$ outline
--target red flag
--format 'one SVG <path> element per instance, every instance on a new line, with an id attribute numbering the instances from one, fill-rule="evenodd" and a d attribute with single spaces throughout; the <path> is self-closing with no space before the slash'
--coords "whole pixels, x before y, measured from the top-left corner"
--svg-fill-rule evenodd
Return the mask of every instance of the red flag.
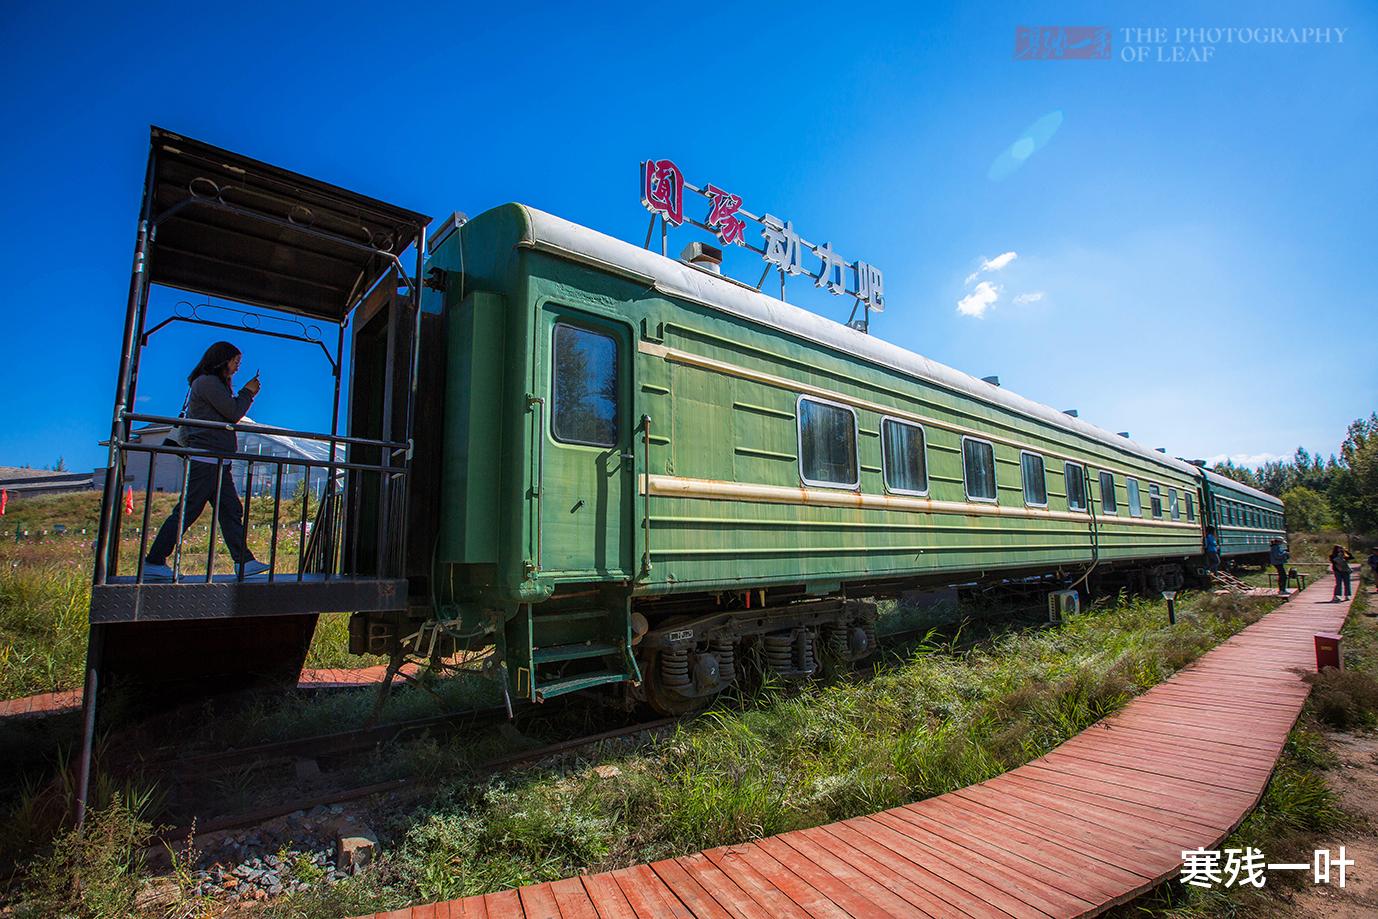
<path id="1" fill-rule="evenodd" d="M 8 493 L 7 489 L 0 489 L 0 517 L 5 515 L 6 508 L 8 501 Z"/>
<path id="2" fill-rule="evenodd" d="M 132 490 L 132 486 L 127 486 L 126 492 L 124 498 L 124 513 L 127 515 L 132 515 L 134 511 L 134 499 Z"/>

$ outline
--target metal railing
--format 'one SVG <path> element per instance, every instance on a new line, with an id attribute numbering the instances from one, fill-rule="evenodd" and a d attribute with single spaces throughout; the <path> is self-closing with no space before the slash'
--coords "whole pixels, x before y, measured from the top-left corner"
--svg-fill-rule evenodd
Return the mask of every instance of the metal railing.
<path id="1" fill-rule="evenodd" d="M 121 419 L 124 436 L 112 444 L 117 461 L 107 474 L 118 477 L 117 499 L 104 508 L 97 550 L 106 565 L 97 567 L 96 584 L 167 583 L 166 577 L 146 577 L 145 562 L 150 547 L 152 515 L 159 460 L 180 462 L 180 485 L 176 507 L 178 537 L 170 561 L 174 583 L 213 582 L 220 518 L 218 494 L 203 510 L 210 515 L 204 570 L 189 572 L 183 545 L 191 531 L 185 525 L 185 498 L 193 462 L 215 463 L 217 490 L 227 464 L 242 464 L 245 489 L 241 496 L 246 543 L 252 526 L 265 523 L 252 517 L 256 503 L 271 495 L 266 570 L 257 577 L 267 581 L 344 578 L 402 578 L 402 517 L 405 501 L 406 443 L 308 432 L 249 424 L 237 424 L 125 412 Z M 135 422 L 291 438 L 325 445 L 326 458 L 240 452 L 226 453 L 168 443 L 151 443 L 134 437 L 132 426 Z M 122 573 L 121 549 L 126 540 L 121 524 L 127 458 L 140 454 L 148 456 L 134 577 Z M 295 570 L 280 570 L 294 538 L 296 553 Z M 284 497 L 284 485 L 291 473 L 297 493 Z M 271 487 L 264 490 L 261 469 L 271 468 Z M 242 569 L 235 565 L 235 578 L 243 579 Z M 292 520 L 283 515 L 287 506 Z"/>

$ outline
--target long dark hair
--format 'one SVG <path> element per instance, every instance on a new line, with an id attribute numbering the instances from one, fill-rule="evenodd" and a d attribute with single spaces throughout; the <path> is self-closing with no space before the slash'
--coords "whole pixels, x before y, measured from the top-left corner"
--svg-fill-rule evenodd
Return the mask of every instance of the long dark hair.
<path id="1" fill-rule="evenodd" d="M 210 345 L 188 377 L 189 384 L 193 383 L 198 377 L 209 374 L 224 379 L 228 383 L 227 364 L 242 353 L 231 343 L 224 341 L 219 341 Z"/>

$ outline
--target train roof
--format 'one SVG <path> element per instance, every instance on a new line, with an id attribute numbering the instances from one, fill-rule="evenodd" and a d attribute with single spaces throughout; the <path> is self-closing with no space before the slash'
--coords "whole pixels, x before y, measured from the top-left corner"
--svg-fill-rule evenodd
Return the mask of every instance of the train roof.
<path id="1" fill-rule="evenodd" d="M 1283 503 L 1279 498 L 1275 496 L 1217 473 L 1208 469 L 1203 469 L 1207 479 L 1212 486 L 1230 488 L 1274 505 L 1281 507 Z"/>
<path id="2" fill-rule="evenodd" d="M 526 213 L 526 246 L 641 280 L 666 295 L 687 300 L 778 329 L 881 366 L 921 379 L 987 404 L 1004 408 L 1192 475 L 1198 474 L 1201 468 L 1165 454 L 903 348 L 762 293 L 742 283 L 702 270 L 531 207 L 518 205 Z"/>

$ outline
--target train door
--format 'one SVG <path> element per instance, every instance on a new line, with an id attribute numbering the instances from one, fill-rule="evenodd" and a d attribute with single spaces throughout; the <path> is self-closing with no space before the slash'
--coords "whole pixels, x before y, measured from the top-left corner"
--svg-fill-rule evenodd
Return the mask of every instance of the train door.
<path id="1" fill-rule="evenodd" d="M 571 580 L 624 580 L 634 577 L 634 520 L 636 472 L 631 399 L 631 330 L 627 325 L 549 303 L 542 313 L 541 340 L 545 342 L 544 378 L 547 403 L 542 457 L 539 461 L 539 566 L 545 575 Z"/>

